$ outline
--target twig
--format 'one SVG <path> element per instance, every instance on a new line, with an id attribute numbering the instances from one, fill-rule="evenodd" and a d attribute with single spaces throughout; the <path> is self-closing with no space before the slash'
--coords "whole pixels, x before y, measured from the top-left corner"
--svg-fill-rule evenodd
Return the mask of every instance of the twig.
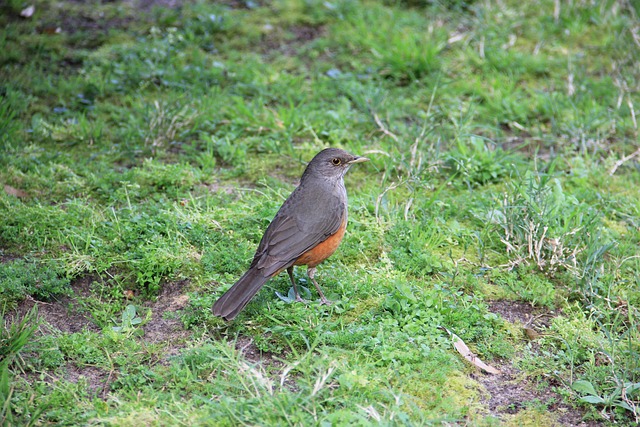
<path id="1" fill-rule="evenodd" d="M 533 55 L 536 56 L 538 55 L 543 44 L 542 42 L 537 42 L 535 46 L 533 51 Z"/>
<path id="2" fill-rule="evenodd" d="M 636 151 L 624 157 L 615 163 L 609 173 L 610 176 L 613 176 L 619 167 L 626 162 L 636 157 L 640 156 L 640 149 L 639 147 Z"/>
<path id="3" fill-rule="evenodd" d="M 27 299 L 35 304 L 49 305 L 53 305 L 54 304 L 50 303 L 34 299 L 31 295 L 26 295 L 26 299 Z"/>
<path id="4" fill-rule="evenodd" d="M 245 351 L 249 346 L 253 344 L 253 340 L 251 337 L 248 342 L 243 347 L 239 349 L 239 352 L 244 355 Z"/>
<path id="5" fill-rule="evenodd" d="M 639 34 L 640 26 L 636 27 L 632 28 L 634 29 L 630 29 L 631 34 L 633 39 L 636 44 L 640 47 L 640 36 Z"/>
<path id="6" fill-rule="evenodd" d="M 397 136 L 388 130 L 384 125 L 378 116 L 375 112 L 372 112 L 373 117 L 381 132 L 386 135 L 390 137 L 396 142 L 398 142 L 398 140 Z"/>
<path id="7" fill-rule="evenodd" d="M 408 217 L 409 211 L 413 202 L 413 198 L 410 198 L 406 204 L 404 212 L 404 217 L 405 221 L 408 221 Z"/>
<path id="8" fill-rule="evenodd" d="M 380 206 L 380 205 L 386 193 L 397 188 L 398 187 L 404 183 L 400 182 L 396 183 L 394 182 L 387 187 L 377 198 L 375 206 L 375 211 L 374 211 L 376 219 L 380 224 L 379 210 Z"/>
<path id="9" fill-rule="evenodd" d="M 627 93 L 627 100 L 628 106 L 630 110 L 633 123 L 636 130 L 637 132 L 638 126 L 636 116 L 632 100 L 629 93 Z"/>

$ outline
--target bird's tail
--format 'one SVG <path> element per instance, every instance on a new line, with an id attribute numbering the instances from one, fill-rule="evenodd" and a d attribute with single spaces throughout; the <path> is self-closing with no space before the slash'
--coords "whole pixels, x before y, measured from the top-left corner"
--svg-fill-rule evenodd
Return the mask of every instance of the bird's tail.
<path id="1" fill-rule="evenodd" d="M 265 277 L 256 269 L 251 268 L 224 294 L 215 302 L 212 309 L 214 315 L 219 316 L 228 321 L 234 319 L 238 314 L 247 304 L 261 288 L 270 277 Z"/>

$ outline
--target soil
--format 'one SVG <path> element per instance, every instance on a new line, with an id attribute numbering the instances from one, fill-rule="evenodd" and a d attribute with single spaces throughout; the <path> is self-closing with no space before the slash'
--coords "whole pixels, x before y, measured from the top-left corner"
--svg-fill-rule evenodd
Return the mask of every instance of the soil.
<path id="1" fill-rule="evenodd" d="M 106 36 L 111 29 L 128 29 L 134 21 L 134 17 L 105 16 L 97 15 L 91 10 L 82 10 L 74 14 L 62 13 L 58 12 L 67 8 L 59 8 L 54 5 L 39 5 L 36 10 L 37 15 L 29 19 L 37 19 L 37 27 L 39 32 L 53 36 L 60 33 L 74 34 L 80 32 L 86 32 L 88 37 L 78 42 L 89 46 L 98 47 L 100 40 L 94 40 L 98 34 Z M 112 3 L 127 6 L 140 14 L 135 18 L 141 20 L 150 15 L 151 10 L 155 8 L 178 9 L 188 0 L 102 0 L 102 3 Z M 26 19 L 21 17 L 15 11 L 9 10 L 9 18 L 17 20 Z M 76 4 L 84 4 L 86 0 L 65 0 L 69 3 Z"/>
<path id="2" fill-rule="evenodd" d="M 548 327 L 552 319 L 557 316 L 557 312 L 541 307 L 535 307 L 526 302 L 498 300 L 489 302 L 489 310 L 494 313 L 498 314 L 511 323 L 520 323 L 524 326 L 540 329 Z"/>
<path id="3" fill-rule="evenodd" d="M 21 257 L 11 254 L 7 254 L 2 252 L 2 250 L 0 250 L 0 263 L 7 263 L 15 260 L 20 258 Z"/>
<path id="4" fill-rule="evenodd" d="M 158 363 L 166 363 L 170 357 L 178 354 L 192 334 L 185 329 L 175 313 L 186 306 L 188 298 L 184 291 L 188 281 L 180 281 L 166 284 L 155 302 L 148 302 L 143 305 L 150 308 L 152 313 L 151 319 L 142 326 L 144 334 L 141 338 L 144 342 L 151 344 L 163 343 L 164 355 Z M 20 318 L 36 305 L 38 306 L 38 317 L 42 321 L 37 334 L 48 334 L 57 332 L 74 333 L 85 330 L 97 332 L 101 330 L 92 319 L 90 314 L 80 312 L 74 308 L 74 297 L 64 297 L 54 302 L 42 302 L 29 298 L 24 300 L 17 309 L 14 318 Z M 76 383 L 82 378 L 86 381 L 89 394 L 95 396 L 105 397 L 109 390 L 109 385 L 116 378 L 114 373 L 97 367 L 84 365 L 80 366 L 70 362 L 65 366 L 64 377 L 67 381 Z M 97 279 L 92 276 L 85 276 L 72 282 L 73 295 L 87 297 L 91 291 L 91 284 Z M 25 378 L 29 381 L 35 381 L 38 376 L 32 373 L 26 373 Z M 53 376 L 47 376 L 49 382 L 54 383 L 58 380 Z M 2 256 L 2 262 L 12 259 L 8 256 Z"/>
<path id="5" fill-rule="evenodd" d="M 38 316 L 41 320 L 41 324 L 39 330 L 40 334 L 50 333 L 57 330 L 67 333 L 74 333 L 86 330 L 97 332 L 101 330 L 94 322 L 90 314 L 80 312 L 75 308 L 73 303 L 75 298 L 69 296 L 65 296 L 53 302 L 47 302 L 37 301 L 29 297 L 20 304 L 17 309 L 17 315 L 21 317 L 36 305 L 38 306 Z M 91 284 L 97 279 L 93 276 L 86 276 L 75 280 L 71 283 L 72 295 L 85 297 L 89 295 Z"/>
<path id="6" fill-rule="evenodd" d="M 79 367 L 74 364 L 67 364 L 65 379 L 70 382 L 76 383 L 83 378 L 87 385 L 87 393 L 92 396 L 99 396 L 105 398 L 109 390 L 109 386 L 112 380 L 112 373 L 96 367 L 90 366 L 83 366 Z"/>
<path id="7" fill-rule="evenodd" d="M 480 382 L 489 394 L 489 398 L 485 400 L 491 415 L 504 420 L 505 415 L 513 415 L 527 408 L 527 403 L 538 402 L 546 404 L 549 412 L 555 414 L 558 425 L 565 426 L 590 427 L 604 425 L 596 421 L 583 421 L 583 411 L 572 407 L 562 402 L 562 398 L 549 387 L 537 387 L 535 383 L 526 377 L 523 373 L 507 363 L 503 365 L 493 363 L 493 366 L 502 372 L 498 375 L 489 375 L 475 374 L 471 377 Z"/>
<path id="8" fill-rule="evenodd" d="M 254 343 L 252 338 L 248 337 L 240 337 L 236 340 L 235 347 L 248 361 L 255 363 L 261 363 L 265 365 L 281 367 L 283 363 L 277 359 L 275 354 L 259 350 Z"/>
<path id="9" fill-rule="evenodd" d="M 283 386 L 290 391 L 296 392 L 300 389 L 296 383 L 297 372 L 286 371 L 285 364 L 281 359 L 285 357 L 287 352 L 280 354 L 276 354 L 259 350 L 254 343 L 252 338 L 248 337 L 240 337 L 236 340 L 235 347 L 249 362 L 262 365 L 268 372 L 272 367 L 277 373 L 277 380 L 282 382 Z M 282 377 L 284 374 L 284 380 Z"/>
<path id="10" fill-rule="evenodd" d="M 171 356 L 177 355 L 191 335 L 188 331 L 184 329 L 182 322 L 178 319 L 175 313 L 186 306 L 188 302 L 188 296 L 183 292 L 188 283 L 187 281 L 179 281 L 165 284 L 160 294 L 155 302 L 149 302 L 144 304 L 145 307 L 149 307 L 152 313 L 152 317 L 143 327 L 144 334 L 143 338 L 145 342 L 153 344 L 158 343 L 162 343 L 166 344 L 165 359 Z"/>
<path id="11" fill-rule="evenodd" d="M 538 402 L 546 404 L 549 412 L 557 415 L 557 424 L 563 426 L 590 427 L 599 426 L 604 424 L 593 420 L 583 421 L 584 411 L 570 406 L 564 403 L 562 397 L 554 391 L 553 387 L 559 385 L 556 378 L 552 377 L 547 378 L 548 385 L 538 386 L 534 381 L 512 365 L 508 360 L 503 363 L 492 362 L 491 365 L 501 371 L 500 375 L 492 375 L 479 373 L 473 374 L 472 378 L 479 382 L 485 389 L 489 395 L 484 402 L 487 406 L 490 414 L 502 420 L 527 408 L 527 404 L 531 402 Z M 513 301 L 491 301 L 488 309 L 512 323 L 538 331 L 549 326 L 550 322 L 558 313 L 539 307 L 534 307 L 529 303 Z"/>
<path id="12" fill-rule="evenodd" d="M 470 376 L 482 385 L 488 394 L 483 403 L 487 406 L 490 414 L 504 421 L 509 417 L 527 408 L 528 403 L 535 402 L 545 404 L 550 412 L 557 415 L 557 424 L 565 426 L 592 427 L 602 425 L 596 421 L 582 421 L 583 411 L 565 404 L 560 396 L 552 390 L 554 386 L 559 385 L 554 377 L 546 378 L 550 384 L 541 387 L 507 361 L 500 363 L 495 361 L 491 364 L 502 372 L 498 375 L 475 373 Z M 184 348 L 191 335 L 183 326 L 175 314 L 189 302 L 185 291 L 188 281 L 166 283 L 156 301 L 144 303 L 152 312 L 152 318 L 142 327 L 144 334 L 141 339 L 150 344 L 164 344 L 164 353 L 159 363 L 166 363 L 169 357 L 176 355 Z M 17 315 L 23 315 L 37 303 L 40 317 L 43 321 L 39 333 L 50 333 L 56 330 L 71 333 L 87 330 L 99 332 L 100 328 L 94 323 L 90 315 L 75 311 L 72 298 L 66 297 L 52 303 L 43 303 L 28 299 L 19 306 Z M 548 326 L 551 320 L 557 313 L 522 302 L 510 301 L 492 301 L 489 305 L 491 311 L 501 316 L 509 322 L 539 330 Z M 108 394 L 110 384 L 115 378 L 114 373 L 92 366 L 78 366 L 68 362 L 64 376 L 66 380 L 76 382 L 82 378 L 86 381 L 90 394 L 104 398 Z M 236 340 L 235 347 L 249 362 L 260 364 L 267 370 L 281 371 L 284 366 L 279 355 L 259 350 L 250 337 L 241 337 Z M 89 296 L 91 284 L 97 279 L 91 275 L 73 281 L 72 286 L 74 295 Z M 296 389 L 295 378 L 291 376 L 284 380 L 284 386 L 292 391 Z M 2 256 L 3 261 L 10 260 L 10 256 Z M 51 381 L 57 380 L 51 376 Z"/>
<path id="13" fill-rule="evenodd" d="M 288 56 L 295 56 L 300 48 L 304 45 L 322 36 L 325 32 L 325 28 L 321 26 L 299 25 L 289 27 L 286 31 L 291 34 L 291 37 L 283 37 L 282 31 L 275 29 L 263 35 L 260 46 L 260 51 L 267 56 L 276 53 Z"/>

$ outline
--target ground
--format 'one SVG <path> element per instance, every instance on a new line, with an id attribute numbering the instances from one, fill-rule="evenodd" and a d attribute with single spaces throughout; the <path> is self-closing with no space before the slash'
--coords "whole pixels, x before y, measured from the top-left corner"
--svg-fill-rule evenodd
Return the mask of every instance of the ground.
<path id="1" fill-rule="evenodd" d="M 469 375 L 487 391 L 484 400 L 489 414 L 506 421 L 519 412 L 526 409 L 529 402 L 541 402 L 557 415 L 557 425 L 568 426 L 595 426 L 601 424 L 595 421 L 582 421 L 583 413 L 581 409 L 562 403 L 562 398 L 548 387 L 540 388 L 507 360 L 493 365 L 502 372 L 496 376 L 478 371 Z M 163 353 L 155 363 L 166 363 L 169 358 L 178 354 L 193 336 L 174 315 L 187 304 L 189 296 L 185 291 L 188 285 L 185 281 L 165 283 L 155 302 L 145 303 L 153 312 L 152 318 L 144 324 L 142 342 L 150 344 L 163 342 Z M 24 314 L 37 303 L 41 320 L 41 333 L 49 334 L 59 332 L 73 333 L 84 330 L 99 331 L 99 327 L 87 316 L 74 310 L 74 298 L 68 297 L 52 303 L 38 302 L 27 298 L 17 310 L 19 316 Z M 530 327 L 534 319 L 543 319 L 535 324 L 536 329 L 548 327 L 548 318 L 553 316 L 554 312 L 534 307 L 530 304 L 516 301 L 492 301 L 489 309 L 518 328 Z M 65 380 L 75 383 L 83 376 L 90 395 L 105 398 L 110 384 L 115 378 L 113 373 L 91 366 L 77 366 L 71 363 L 66 366 Z M 287 366 L 281 361 L 283 356 L 258 349 L 250 337 L 239 336 L 234 343 L 235 348 L 247 362 L 281 372 Z M 89 288 L 95 277 L 88 276 L 75 280 L 72 284 L 74 294 L 88 296 Z M 295 381 L 287 380 L 288 387 L 295 387 Z M 3 262 L 14 258 L 4 255 Z M 57 378 L 50 378 L 54 383 Z"/>
<path id="2" fill-rule="evenodd" d="M 639 309 L 640 178 L 637 117 L 640 45 L 637 7 L 631 3 L 478 1 L 271 0 L 267 1 L 34 1 L 34 15 L 20 16 L 28 4 L 13 0 L 0 5 L 5 49 L 0 50 L 0 298 L 4 323 L 0 329 L 0 425 L 479 425 L 632 426 L 640 422 Z M 289 282 L 285 274 L 271 279 L 233 323 L 212 316 L 211 305 L 246 270 L 262 233 L 314 154 L 328 146 L 341 147 L 372 160 L 351 169 L 345 178 L 349 199 L 349 227 L 339 250 L 318 268 L 317 277 L 333 305 L 319 305 L 312 286 L 309 305 L 286 302 Z M 500 371 L 496 375 L 477 369 L 455 350 L 450 333 L 460 337 L 475 357 Z M 295 278 L 306 288 L 309 282 L 301 268 Z"/>

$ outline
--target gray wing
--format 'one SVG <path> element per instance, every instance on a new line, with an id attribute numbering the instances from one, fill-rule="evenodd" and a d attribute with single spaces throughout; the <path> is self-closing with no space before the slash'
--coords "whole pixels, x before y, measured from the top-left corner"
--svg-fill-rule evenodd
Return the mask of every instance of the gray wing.
<path id="1" fill-rule="evenodd" d="M 256 252 L 251 266 L 260 269 L 265 276 L 270 276 L 292 265 L 303 254 L 337 232 L 344 218 L 346 207 L 339 197 L 325 192 L 316 191 L 312 198 L 304 188 L 298 187 L 283 204 L 264 234 Z"/>

